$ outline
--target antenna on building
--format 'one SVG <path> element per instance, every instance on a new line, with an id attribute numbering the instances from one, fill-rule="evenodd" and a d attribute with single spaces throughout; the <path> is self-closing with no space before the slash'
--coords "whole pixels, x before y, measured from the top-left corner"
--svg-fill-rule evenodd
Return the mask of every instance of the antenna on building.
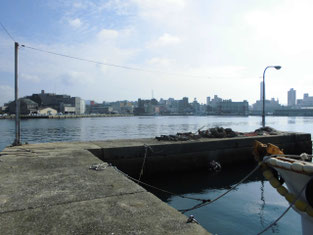
<path id="1" fill-rule="evenodd" d="M 152 100 L 154 97 L 154 92 L 153 88 L 151 92 L 152 96 Z"/>

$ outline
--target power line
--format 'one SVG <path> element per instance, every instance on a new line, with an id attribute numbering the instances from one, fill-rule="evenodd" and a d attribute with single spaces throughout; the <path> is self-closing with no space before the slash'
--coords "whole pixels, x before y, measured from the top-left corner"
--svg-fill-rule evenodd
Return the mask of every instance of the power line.
<path id="1" fill-rule="evenodd" d="M 12 40 L 14 42 L 15 42 L 14 38 L 12 36 L 1 22 L 0 23 L 3 29 Z"/>
<path id="2" fill-rule="evenodd" d="M 69 55 L 59 53 L 42 49 L 37 48 L 25 45 L 21 45 L 22 47 L 37 51 L 38 51 L 54 55 L 68 58 L 95 64 L 113 67 L 125 69 L 130 70 L 145 72 L 154 73 L 161 73 L 176 76 L 192 77 L 197 78 L 210 78 L 207 76 L 202 76 L 183 74 L 175 73 L 171 73 L 163 71 L 157 70 L 152 70 L 139 68 L 121 65 L 116 64 L 106 63 L 94 60 L 87 59 Z"/>

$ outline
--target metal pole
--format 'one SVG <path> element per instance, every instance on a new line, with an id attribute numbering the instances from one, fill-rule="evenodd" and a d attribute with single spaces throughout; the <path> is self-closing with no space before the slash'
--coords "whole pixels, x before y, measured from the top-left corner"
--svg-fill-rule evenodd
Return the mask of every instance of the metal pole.
<path id="1" fill-rule="evenodd" d="M 263 74 L 263 90 L 262 88 L 263 92 L 262 91 L 263 95 L 263 101 L 262 116 L 262 127 L 265 127 L 265 73 L 268 68 L 275 68 L 277 70 L 281 69 L 281 66 L 275 65 L 277 66 L 267 66 L 264 71 Z"/>
<path id="2" fill-rule="evenodd" d="M 15 134 L 16 134 L 14 143 L 12 144 L 15 146 L 21 145 L 20 137 L 21 139 L 20 130 L 20 102 L 18 98 L 18 49 L 19 45 L 16 41 L 15 44 L 15 103 L 16 107 L 15 118 Z"/>
<path id="3" fill-rule="evenodd" d="M 262 127 L 265 127 L 265 72 L 268 67 L 266 67 L 263 74 L 263 84 L 262 88 L 263 87 L 262 91 L 263 95 L 263 99 L 262 114 Z"/>

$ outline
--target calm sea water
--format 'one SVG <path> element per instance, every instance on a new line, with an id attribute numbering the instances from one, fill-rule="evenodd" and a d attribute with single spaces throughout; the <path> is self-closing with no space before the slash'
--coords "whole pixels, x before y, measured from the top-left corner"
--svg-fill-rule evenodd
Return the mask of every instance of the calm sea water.
<path id="1" fill-rule="evenodd" d="M 261 126 L 261 117 L 227 117 L 205 116 L 198 117 L 190 116 L 176 116 L 174 117 L 131 117 L 64 119 L 51 119 L 21 120 L 22 142 L 34 143 L 58 141 L 81 141 L 132 138 L 153 137 L 163 134 L 173 134 L 186 131 L 195 131 L 201 127 L 208 128 L 218 126 L 229 127 L 236 131 L 253 131 Z M 258 172 L 235 190 L 214 203 L 191 212 L 185 213 L 188 215 L 193 214 L 200 223 L 209 231 L 216 234 L 256 234 L 277 218 L 286 208 L 288 204 L 262 177 Z M 219 173 L 214 175 L 204 172 L 189 174 L 165 176 L 148 181 L 157 186 L 181 195 L 187 195 L 202 198 L 213 198 L 220 194 L 239 181 L 253 169 L 253 165 L 242 165 L 224 169 Z M 267 117 L 266 124 L 278 130 L 313 133 L 313 117 Z M 292 209 L 274 226 L 264 234 L 301 234 L 301 221 L 299 216 Z M 0 120 L 0 150 L 14 141 L 14 120 Z M 170 196 L 153 192 L 165 202 L 178 209 L 184 209 L 194 206 L 196 202 L 176 196 Z"/>

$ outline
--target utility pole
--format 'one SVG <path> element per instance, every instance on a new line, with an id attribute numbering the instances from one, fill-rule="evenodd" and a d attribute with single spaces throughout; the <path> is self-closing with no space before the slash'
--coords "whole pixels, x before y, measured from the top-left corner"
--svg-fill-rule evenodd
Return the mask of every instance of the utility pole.
<path id="1" fill-rule="evenodd" d="M 16 133 L 14 144 L 13 142 L 13 146 L 17 146 L 21 145 L 21 137 L 20 118 L 20 102 L 18 98 L 18 49 L 19 45 L 16 41 L 15 43 L 15 103 L 16 107 L 15 112 L 15 135 Z"/>

